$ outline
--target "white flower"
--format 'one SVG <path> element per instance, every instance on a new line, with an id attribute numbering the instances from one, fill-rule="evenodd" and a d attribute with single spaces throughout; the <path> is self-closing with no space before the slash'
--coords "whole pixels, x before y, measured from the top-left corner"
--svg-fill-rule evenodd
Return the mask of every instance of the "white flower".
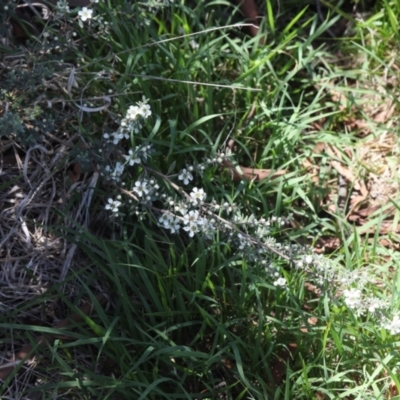
<path id="1" fill-rule="evenodd" d="M 201 203 L 205 199 L 206 195 L 203 189 L 201 188 L 199 189 L 195 187 L 190 194 L 190 196 L 193 202 L 196 203 Z"/>
<path id="2" fill-rule="evenodd" d="M 107 210 L 111 210 L 113 213 L 118 214 L 119 208 L 119 207 L 121 204 L 121 202 L 110 198 L 108 200 L 108 204 L 106 204 L 105 209 Z"/>
<path id="3" fill-rule="evenodd" d="M 67 1 L 63 0 L 65 1 L 58 1 L 56 5 L 57 11 L 60 14 L 65 14 L 70 12 L 69 5 L 68 7 Z"/>
<path id="4" fill-rule="evenodd" d="M 202 225 L 204 227 L 206 226 L 208 222 L 207 218 L 199 217 L 198 221 L 197 219 L 197 224 L 200 225 Z"/>
<path id="5" fill-rule="evenodd" d="M 182 180 L 185 185 L 187 185 L 193 178 L 192 174 L 188 171 L 185 169 L 183 169 L 178 177 L 179 180 Z"/>
<path id="6" fill-rule="evenodd" d="M 124 155 L 124 156 L 126 160 L 129 164 L 131 166 L 133 166 L 136 162 L 136 164 L 140 164 L 141 160 L 137 155 L 131 148 L 128 153 L 128 155 Z"/>
<path id="7" fill-rule="evenodd" d="M 198 231 L 198 228 L 196 224 L 190 224 L 190 225 L 183 228 L 183 229 L 187 231 L 190 237 L 193 237 L 195 233 L 199 232 Z"/>
<path id="8" fill-rule="evenodd" d="M 136 103 L 139 105 L 139 111 L 141 116 L 146 119 L 147 118 L 151 115 L 151 110 L 150 106 L 147 103 L 141 102 Z"/>
<path id="9" fill-rule="evenodd" d="M 305 263 L 307 264 L 311 264 L 313 261 L 313 257 L 311 255 L 307 255 L 304 260 Z"/>
<path id="10" fill-rule="evenodd" d="M 194 224 L 198 223 L 199 217 L 199 213 L 197 210 L 193 210 L 188 213 L 184 215 L 183 220 L 185 224 L 186 225 L 190 224 Z"/>
<path id="11" fill-rule="evenodd" d="M 368 311 L 371 313 L 375 313 L 376 311 L 377 310 L 385 307 L 385 302 L 375 297 L 373 297 L 368 299 Z"/>
<path id="12" fill-rule="evenodd" d="M 140 110 L 138 106 L 133 105 L 131 106 L 130 106 L 126 114 L 126 119 L 131 120 L 129 121 L 134 121 L 139 115 L 140 117 Z"/>
<path id="13" fill-rule="evenodd" d="M 83 7 L 81 11 L 78 12 L 78 14 L 83 22 L 84 21 L 85 21 L 92 18 L 93 10 L 86 8 L 88 7 Z"/>
<path id="14" fill-rule="evenodd" d="M 398 315 L 395 315 L 393 318 L 389 323 L 385 324 L 385 328 L 391 331 L 389 332 L 393 335 L 400 333 L 400 319 Z"/>
<path id="15" fill-rule="evenodd" d="M 285 287 L 286 285 L 286 279 L 282 277 L 278 278 L 275 282 L 274 280 L 273 284 L 275 286 Z"/>
<path id="16" fill-rule="evenodd" d="M 131 105 L 127 111 L 126 116 L 126 120 L 130 121 L 131 122 L 135 121 L 140 117 L 144 118 L 144 119 L 148 118 L 151 114 L 151 110 L 150 105 L 147 104 L 148 100 L 144 97 L 143 96 L 143 101 L 137 102 L 137 105 Z M 141 127 L 141 125 L 138 126 L 133 129 L 137 129 Z"/>
<path id="17" fill-rule="evenodd" d="M 115 167 L 115 171 L 119 174 L 123 174 L 122 173 L 124 169 L 124 168 L 123 164 L 121 162 L 117 162 Z"/>
<path id="18" fill-rule="evenodd" d="M 368 311 L 373 314 L 376 310 L 380 308 L 380 305 L 379 304 L 375 302 L 371 302 L 368 307 Z"/>
<path id="19" fill-rule="evenodd" d="M 100 1 L 98 0 L 90 0 L 91 3 L 97 3 Z"/>
<path id="20" fill-rule="evenodd" d="M 106 175 L 109 175 L 112 180 L 119 181 L 122 174 L 124 170 L 124 165 L 119 162 L 117 162 L 115 167 L 113 171 L 109 165 L 108 164 L 105 168 Z"/>
<path id="21" fill-rule="evenodd" d="M 202 221 L 203 226 L 203 230 L 209 238 L 210 236 L 216 229 L 214 225 L 215 224 L 215 220 L 213 219 L 207 220 L 209 219 L 203 218 Z"/>
<path id="22" fill-rule="evenodd" d="M 142 128 L 142 126 L 139 121 L 133 121 L 131 127 L 130 125 L 130 129 L 132 129 L 136 134 L 139 133 Z"/>
<path id="23" fill-rule="evenodd" d="M 116 145 L 120 142 L 119 141 L 123 139 L 124 138 L 124 134 L 122 133 L 114 132 L 113 134 L 112 132 L 113 140 L 113 144 Z"/>
<path id="24" fill-rule="evenodd" d="M 134 191 L 138 194 L 139 197 L 142 197 L 144 192 L 146 195 L 149 191 L 149 189 L 147 187 L 147 181 L 143 180 L 144 181 L 136 181 L 133 190 Z"/>
<path id="25" fill-rule="evenodd" d="M 351 309 L 353 309 L 357 308 L 361 306 L 361 290 L 360 290 L 352 288 L 349 290 L 345 290 L 344 289 L 343 294 L 345 298 L 344 301 L 347 306 Z"/>
<path id="26" fill-rule="evenodd" d="M 170 224 L 172 220 L 173 219 L 171 215 L 164 213 L 164 215 L 163 213 L 159 219 L 159 223 L 163 225 L 164 227 L 164 228 L 168 229 L 172 226 Z"/>
<path id="27" fill-rule="evenodd" d="M 171 219 L 169 228 L 171 232 L 172 233 L 176 233 L 178 232 L 180 228 L 179 219 L 177 218 L 173 219 Z"/>
<path id="28" fill-rule="evenodd" d="M 175 212 L 179 212 L 183 215 L 185 215 L 187 212 L 186 204 L 182 203 L 178 203 L 178 204 L 174 206 L 174 208 Z"/>
<path id="29" fill-rule="evenodd" d="M 119 181 L 120 179 L 120 177 L 123 173 L 124 169 L 124 165 L 119 162 L 117 162 L 113 172 L 111 175 L 112 179 Z"/>

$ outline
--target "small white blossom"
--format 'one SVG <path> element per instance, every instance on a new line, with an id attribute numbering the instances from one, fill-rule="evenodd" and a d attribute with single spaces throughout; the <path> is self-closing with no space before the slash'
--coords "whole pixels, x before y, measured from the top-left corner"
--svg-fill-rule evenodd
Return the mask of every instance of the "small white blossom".
<path id="1" fill-rule="evenodd" d="M 145 180 L 141 181 L 136 181 L 133 190 L 134 191 L 138 194 L 139 198 L 143 196 L 143 194 L 148 194 L 149 192 L 149 190 L 147 186 L 147 181 Z"/>
<path id="2" fill-rule="evenodd" d="M 307 255 L 304 260 L 305 263 L 308 264 L 312 264 L 313 260 L 313 257 L 311 255 Z"/>
<path id="3" fill-rule="evenodd" d="M 124 133 L 120 132 L 115 132 L 111 135 L 113 136 L 113 144 L 116 145 L 118 144 L 120 140 L 121 140 L 125 137 Z"/>
<path id="4" fill-rule="evenodd" d="M 138 134 L 142 128 L 142 126 L 139 121 L 133 121 L 131 127 L 131 128 L 134 132 L 134 133 Z"/>
<path id="5" fill-rule="evenodd" d="M 143 101 L 137 103 L 139 110 L 140 114 L 144 119 L 148 118 L 151 114 L 151 110 L 150 105 L 147 104 L 148 99 L 144 98 L 143 97 Z"/>
<path id="6" fill-rule="evenodd" d="M 108 164 L 105 168 L 105 171 L 106 175 L 110 175 L 108 176 L 113 180 L 118 182 L 119 181 L 121 176 L 123 173 L 124 169 L 124 165 L 119 162 L 117 162 L 115 168 L 114 166 L 114 171 Z"/>
<path id="7" fill-rule="evenodd" d="M 109 198 L 108 200 L 108 204 L 106 204 L 105 209 L 108 210 L 112 211 L 113 213 L 118 214 L 119 208 L 119 207 L 122 203 L 120 201 Z"/>
<path id="8" fill-rule="evenodd" d="M 385 308 L 387 306 L 386 302 L 380 299 L 375 297 L 372 297 L 368 299 L 368 311 L 373 314 L 374 313 L 379 309 Z"/>
<path id="9" fill-rule="evenodd" d="M 66 0 L 62 1 L 58 1 L 56 4 L 57 13 L 60 14 L 66 14 L 70 12 L 70 10 L 68 4 Z"/>
<path id="10" fill-rule="evenodd" d="M 137 102 L 137 105 L 131 105 L 127 111 L 126 116 L 126 120 L 137 123 L 137 125 L 133 126 L 133 129 L 138 131 L 141 127 L 141 126 L 137 121 L 138 118 L 141 117 L 145 119 L 149 117 L 151 114 L 151 110 L 150 105 L 147 104 L 148 100 L 144 97 L 143 96 L 143 101 Z"/>
<path id="11" fill-rule="evenodd" d="M 194 203 L 202 203 L 204 200 L 206 196 L 206 195 L 203 189 L 201 188 L 199 189 L 196 187 L 195 186 L 190 194 L 190 196 L 191 198 Z"/>
<path id="12" fill-rule="evenodd" d="M 117 162 L 113 172 L 112 177 L 117 181 L 119 181 L 122 174 L 124 170 L 124 165 L 122 163 L 118 162 Z"/>
<path id="13" fill-rule="evenodd" d="M 92 18 L 93 10 L 86 8 L 88 7 L 83 7 L 82 10 L 79 11 L 78 14 L 83 22 L 84 21 L 85 21 Z"/>
<path id="14" fill-rule="evenodd" d="M 361 305 L 361 290 L 360 290 L 352 288 L 351 289 L 342 291 L 345 298 L 344 301 L 347 306 L 351 309 L 359 308 Z"/>
<path id="15" fill-rule="evenodd" d="M 183 228 L 184 230 L 188 232 L 189 236 L 191 237 L 195 236 L 193 235 L 198 232 L 198 228 L 196 224 L 192 224 L 192 223 L 187 226 Z"/>
<path id="16" fill-rule="evenodd" d="M 199 217 L 198 222 L 197 220 L 197 224 L 200 226 L 203 226 L 203 230 L 208 223 L 208 221 L 206 217 Z"/>
<path id="17" fill-rule="evenodd" d="M 206 232 L 207 236 L 210 237 L 212 236 L 210 236 L 215 230 L 215 220 L 213 219 L 209 219 L 203 218 L 203 231 Z"/>
<path id="18" fill-rule="evenodd" d="M 188 225 L 191 224 L 197 224 L 200 216 L 199 217 L 199 212 L 196 210 L 192 210 L 185 214 L 183 218 L 184 224 Z"/>
<path id="19" fill-rule="evenodd" d="M 165 213 L 163 214 L 162 214 L 158 221 L 159 221 L 160 224 L 165 225 L 163 226 L 169 225 L 169 215 Z"/>
<path id="20" fill-rule="evenodd" d="M 171 219 L 169 228 L 172 234 L 173 233 L 177 233 L 179 231 L 180 227 L 179 221 L 180 222 L 178 218 L 174 218 L 176 219 Z"/>
<path id="21" fill-rule="evenodd" d="M 400 332 L 400 320 L 399 315 L 394 315 L 392 320 L 390 322 L 386 323 L 384 327 L 389 330 L 392 335 L 399 334 Z"/>
<path id="22" fill-rule="evenodd" d="M 138 157 L 137 153 L 130 149 L 128 153 L 128 155 L 124 155 L 124 156 L 126 160 L 129 164 L 131 166 L 133 166 L 135 163 L 140 165 L 141 161 L 140 157 Z"/>
<path id="23" fill-rule="evenodd" d="M 188 210 L 187 209 L 186 204 L 182 203 L 179 203 L 174 206 L 174 208 L 175 212 L 179 212 L 180 214 L 184 215 L 186 214 Z"/>
<path id="24" fill-rule="evenodd" d="M 286 279 L 282 277 L 279 278 L 275 281 L 273 283 L 274 286 L 285 287 L 286 285 Z"/>
<path id="25" fill-rule="evenodd" d="M 126 115 L 126 119 L 132 121 L 136 120 L 140 115 L 140 110 L 138 106 L 132 105 L 132 107 L 131 105 L 127 111 Z"/>
<path id="26" fill-rule="evenodd" d="M 182 180 L 185 185 L 189 184 L 189 183 L 193 178 L 192 174 L 188 171 L 185 169 L 183 169 L 178 177 L 179 180 Z"/>

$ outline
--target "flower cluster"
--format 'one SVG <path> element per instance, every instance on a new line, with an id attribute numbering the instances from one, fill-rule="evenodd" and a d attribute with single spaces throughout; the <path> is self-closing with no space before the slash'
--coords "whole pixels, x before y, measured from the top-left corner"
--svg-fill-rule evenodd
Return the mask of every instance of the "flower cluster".
<path id="1" fill-rule="evenodd" d="M 392 335 L 399 334 L 400 332 L 400 318 L 398 314 L 395 314 L 392 319 L 384 323 L 384 328 L 385 328 L 390 331 L 390 332 Z"/>
<path id="2" fill-rule="evenodd" d="M 150 107 L 147 103 L 147 99 L 143 98 L 143 101 L 138 101 L 135 106 L 130 106 L 125 117 L 121 122 L 120 127 L 114 133 L 104 133 L 103 138 L 106 145 L 104 148 L 100 149 L 100 153 L 106 150 L 109 153 L 104 157 L 107 159 L 107 155 L 112 154 L 113 150 L 119 144 L 121 140 L 130 138 L 130 132 L 137 132 L 139 127 L 141 127 L 140 120 L 147 118 L 151 115 L 151 111 Z M 139 164 L 146 161 L 152 149 L 149 144 L 145 143 L 128 150 L 128 154 L 124 155 L 125 163 L 117 161 L 114 166 L 106 165 L 103 170 L 102 175 L 116 182 L 120 182 L 126 165 L 131 166 L 135 164 Z"/>
<path id="3" fill-rule="evenodd" d="M 139 164 L 143 162 L 147 161 L 147 158 L 152 148 L 150 145 L 146 144 L 145 145 L 137 146 L 133 149 L 128 150 L 128 155 L 123 155 L 126 160 L 126 161 L 129 166 L 133 166 L 135 164 Z"/>
<path id="4" fill-rule="evenodd" d="M 180 219 L 173 215 L 168 213 L 163 213 L 159 219 L 158 221 L 160 225 L 161 226 L 165 229 L 169 229 L 172 233 L 177 233 L 179 230 L 181 226 L 180 225 Z"/>
<path id="5" fill-rule="evenodd" d="M 154 179 L 149 180 L 144 178 L 135 182 L 132 191 L 140 198 L 140 202 L 146 204 L 151 204 L 152 201 L 159 196 L 160 193 L 158 191 L 160 188 Z"/>
<path id="6" fill-rule="evenodd" d="M 299 258 L 295 263 L 296 268 L 306 273 L 309 280 L 312 280 L 318 287 L 323 289 L 328 294 L 331 299 L 335 299 L 342 298 L 344 305 L 356 316 L 364 315 L 368 313 L 374 316 L 386 329 L 393 330 L 394 328 L 388 328 L 392 322 L 388 321 L 386 315 L 390 313 L 390 305 L 389 301 L 378 298 L 372 295 L 368 295 L 368 286 L 376 280 L 373 274 L 365 270 L 350 271 L 346 268 L 340 265 L 333 265 L 328 258 L 317 254 L 310 253 Z M 397 322 L 394 319 L 393 326 Z"/>
<path id="7" fill-rule="evenodd" d="M 273 282 L 273 285 L 276 286 L 283 288 L 287 286 L 286 285 L 287 283 L 285 278 L 281 277 L 279 278 Z"/>
<path id="8" fill-rule="evenodd" d="M 375 297 L 369 297 L 362 294 L 362 289 L 353 288 L 348 289 L 344 289 L 342 294 L 343 296 L 344 302 L 348 308 L 352 310 L 355 315 L 362 315 L 368 312 L 378 317 L 382 317 L 382 311 L 389 307 L 389 302 L 379 299 Z"/>
<path id="9" fill-rule="evenodd" d="M 64 16 L 70 12 L 70 9 L 67 0 L 59 0 L 61 1 L 57 1 L 55 10 L 56 10 L 57 15 L 62 16 Z"/>
<path id="10" fill-rule="evenodd" d="M 205 199 L 206 197 L 206 195 L 203 189 L 202 188 L 198 189 L 197 187 L 194 187 L 191 192 L 190 195 L 191 202 L 196 205 L 201 205 Z"/>
<path id="11" fill-rule="evenodd" d="M 137 102 L 136 105 L 131 105 L 128 110 L 125 117 L 121 122 L 121 130 L 130 132 L 132 131 L 136 134 L 140 132 L 143 127 L 140 121 L 147 119 L 151 114 L 151 109 L 148 104 L 148 100 L 144 96 L 141 101 Z"/>
<path id="12" fill-rule="evenodd" d="M 110 134 L 108 133 L 103 134 L 103 138 L 105 139 L 106 143 L 111 143 L 117 146 L 122 139 L 129 139 L 131 132 L 139 133 L 143 126 L 142 127 L 141 121 L 147 119 L 151 114 L 151 109 L 147 99 L 143 97 L 142 101 L 137 102 L 136 105 L 131 105 L 128 109 L 126 113 L 125 118 L 123 118 L 117 131 Z"/>
<path id="13" fill-rule="evenodd" d="M 333 266 L 328 258 L 311 252 L 309 248 L 295 243 L 279 243 L 275 237 L 288 224 L 292 217 L 284 218 L 280 217 L 260 218 L 243 213 L 237 205 L 226 202 L 219 204 L 213 199 L 206 204 L 207 195 L 204 189 L 194 185 L 186 192 L 176 185 L 177 192 L 176 197 L 165 195 L 154 178 L 150 177 L 145 165 L 152 147 L 146 143 L 132 148 L 124 155 L 125 163 L 118 161 L 112 169 L 109 165 L 104 169 L 109 178 L 117 182 L 120 181 L 125 167 L 140 164 L 144 167 L 144 172 L 134 183 L 131 191 L 136 204 L 133 210 L 140 220 L 144 218 L 149 208 L 158 214 L 158 225 L 173 234 L 183 231 L 191 238 L 198 234 L 205 238 L 211 238 L 218 232 L 224 240 L 232 245 L 238 255 L 250 263 L 260 266 L 270 278 L 275 287 L 288 290 L 288 283 L 282 275 L 281 266 L 276 260 L 282 258 L 291 262 L 294 267 L 307 275 L 307 279 L 325 292 L 332 299 L 336 301 L 340 296 L 343 300 L 343 304 L 357 316 L 368 312 L 382 321 L 382 325 L 392 333 L 400 333 L 400 319 L 397 314 L 391 319 L 387 318 L 389 305 L 386 301 L 364 295 L 364 289 L 371 281 L 371 276 L 363 271 L 359 272 L 350 271 L 337 265 Z M 128 139 L 131 132 L 137 133 L 142 127 L 141 122 L 152 114 L 145 98 L 129 107 L 119 129 L 111 134 L 104 134 L 104 140 L 116 146 L 123 138 Z M 188 165 L 175 175 L 165 178 L 169 180 L 173 177 L 184 186 L 192 184 L 195 173 L 202 174 L 207 167 L 223 162 L 230 156 L 221 152 L 199 164 Z M 121 200 L 109 198 L 105 208 L 118 216 Z M 161 201 L 163 205 L 161 210 L 153 206 L 155 201 Z"/>
<path id="14" fill-rule="evenodd" d="M 110 210 L 115 216 L 118 216 L 119 212 L 119 207 L 120 207 L 122 203 L 119 200 L 121 197 L 122 196 L 117 196 L 118 200 L 112 200 L 114 199 L 110 198 L 109 198 L 105 207 L 106 210 Z"/>
<path id="15" fill-rule="evenodd" d="M 195 233 L 197 233 L 201 231 L 204 226 L 204 229 L 207 225 L 207 219 L 203 217 L 199 214 L 198 210 L 191 210 L 183 216 L 183 222 L 185 225 L 184 230 L 188 233 L 190 237 L 193 237 Z"/>
<path id="16" fill-rule="evenodd" d="M 207 167 L 215 165 L 219 165 L 223 163 L 227 159 L 229 158 L 229 155 L 222 152 L 218 152 L 213 158 L 205 158 L 202 163 L 196 163 L 193 165 L 188 165 L 184 168 L 178 173 L 178 180 L 182 182 L 184 185 L 188 185 L 193 179 L 193 173 L 197 171 L 200 175 L 205 171 Z"/>
<path id="17" fill-rule="evenodd" d="M 343 291 L 344 301 L 348 308 L 353 309 L 358 309 L 361 305 L 362 304 L 361 299 L 361 290 L 353 288 L 351 288 Z"/>
<path id="18" fill-rule="evenodd" d="M 124 166 L 121 162 L 117 162 L 115 166 L 113 168 L 109 165 L 106 166 L 103 173 L 102 174 L 103 176 L 107 176 L 108 178 L 109 179 L 114 181 L 117 182 L 121 181 L 121 177 L 124 171 Z"/>
<path id="19" fill-rule="evenodd" d="M 190 237 L 192 237 L 197 233 L 202 232 L 210 235 L 211 231 L 213 228 L 213 222 L 203 215 L 197 208 L 201 207 L 204 203 L 206 196 L 204 189 L 195 187 L 186 201 L 183 200 L 179 202 L 174 201 L 172 198 L 168 198 L 166 204 L 169 206 L 170 210 L 165 211 L 162 215 L 159 220 L 160 225 L 166 229 L 170 229 L 172 233 L 177 233 L 181 227 L 187 232 Z"/>

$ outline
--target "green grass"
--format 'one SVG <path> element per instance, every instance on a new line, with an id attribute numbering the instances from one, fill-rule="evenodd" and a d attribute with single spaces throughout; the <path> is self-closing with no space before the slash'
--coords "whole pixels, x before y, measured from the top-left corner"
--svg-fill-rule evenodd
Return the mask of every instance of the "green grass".
<path id="1" fill-rule="evenodd" d="M 375 91 L 371 82 L 388 75 L 397 76 L 399 7 L 396 1 L 385 0 L 354 26 L 349 35 L 335 41 L 321 39 L 330 22 L 321 23 L 307 2 L 285 2 L 281 8 L 267 0 L 266 45 L 232 28 L 213 29 L 218 24 L 232 24 L 241 20 L 232 5 L 199 3 L 193 8 L 176 2 L 158 13 L 147 12 L 145 6 L 127 6 L 122 0 L 94 5 L 109 26 L 67 21 L 78 34 L 76 43 L 59 54 L 42 55 L 39 41 L 33 43 L 25 56 L 32 68 L 51 69 L 58 80 L 45 94 L 54 102 L 49 110 L 40 104 L 39 116 L 51 115 L 59 132 L 80 133 L 69 145 L 71 149 L 51 170 L 56 173 L 79 159 L 84 173 L 103 168 L 117 159 L 118 152 L 107 158 L 98 152 L 103 133 L 115 131 L 129 106 L 146 97 L 153 111 L 140 133 L 127 139 L 125 149 L 147 142 L 155 148 L 145 165 L 130 167 L 123 180 L 129 191 L 139 176 L 150 176 L 150 169 L 161 173 L 152 175 L 168 196 L 180 196 L 168 179 L 178 184 L 177 175 L 181 169 L 224 151 L 229 139 L 235 139 L 234 160 L 239 166 L 288 171 L 277 179 L 235 182 L 217 165 L 196 174 L 190 186 L 204 188 L 208 200 L 238 205 L 242 214 L 265 218 L 294 216 L 295 223 L 270 232 L 282 246 L 293 243 L 314 245 L 320 237 L 340 239 L 340 246 L 324 258 L 327 280 L 317 295 L 306 289 L 306 282 L 315 283 L 316 277 L 271 253 L 265 255 L 266 265 L 274 265 L 287 280 L 287 289 L 274 286 L 274 278 L 264 264 L 238 252 L 237 243 L 219 231 L 209 240 L 197 235 L 191 239 L 183 230 L 176 236 L 157 226 L 157 209 L 165 207 L 159 200 L 138 219 L 128 204 L 129 198 L 116 186 L 99 179 L 91 202 L 89 227 L 76 236 L 80 225 L 68 216 L 81 202 L 81 195 L 67 179 L 63 179 L 72 193 L 61 206 L 53 202 L 48 231 L 78 246 L 77 261 L 63 282 L 56 284 L 28 302 L 17 303 L 0 317 L 2 345 L 33 343 L 39 334 L 58 334 L 54 342 L 39 349 L 36 370 L 42 380 L 22 386 L 21 399 L 29 393 L 42 393 L 42 398 L 107 399 L 215 399 L 221 393 L 229 399 L 399 399 L 399 341 L 372 314 L 357 316 L 343 302 L 337 280 L 361 269 L 375 279 L 364 285 L 364 293 L 389 302 L 394 313 L 399 309 L 398 253 L 381 244 L 380 239 L 398 240 L 396 233 L 379 234 L 385 209 L 374 212 L 363 227 L 375 230 L 369 238 L 345 218 L 344 210 L 328 211 L 322 201 L 337 192 L 332 158 L 362 175 L 365 171 L 347 151 L 388 132 L 398 138 L 396 109 L 391 127 L 380 123 L 366 138 L 347 130 L 346 118 L 371 118 L 361 105 L 366 93 Z M 16 77 L 2 93 L 2 105 L 15 96 L 19 99 L 8 106 L 26 125 L 37 96 L 44 91 L 43 80 L 33 77 L 25 93 Z M 52 327 L 50 304 L 62 304 L 60 320 L 76 312 L 82 318 L 61 331 Z M 124 217 L 114 219 L 103 210 L 108 198 L 122 195 Z M 43 324 L 21 322 L 20 315 L 40 307 Z M 343 111 L 332 97 L 333 90 L 348 95 L 348 106 Z M 307 159 L 318 168 L 318 184 L 304 165 Z M 315 150 L 318 142 L 338 149 L 338 154 Z M 383 96 L 398 99 L 395 79 Z M 91 315 L 85 315 L 80 310 L 88 301 L 94 305 Z M 14 370 L 7 383 L 18 380 L 20 372 Z M 96 296 L 100 291 L 108 297 L 102 305 Z M 4 384 L 0 396 L 10 396 Z M 57 105 L 62 98 L 67 111 Z M 399 220 L 396 200 L 395 220 Z M 65 64 L 56 63 L 61 56 Z"/>

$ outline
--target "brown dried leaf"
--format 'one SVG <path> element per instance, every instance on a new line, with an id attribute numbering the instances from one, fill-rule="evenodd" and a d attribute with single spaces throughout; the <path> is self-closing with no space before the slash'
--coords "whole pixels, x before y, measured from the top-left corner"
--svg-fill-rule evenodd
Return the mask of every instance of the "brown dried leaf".
<path id="1" fill-rule="evenodd" d="M 82 172 L 81 166 L 79 162 L 77 162 L 72 165 L 72 168 L 70 168 L 67 170 L 67 174 L 69 178 L 72 183 L 77 183 L 80 179 Z"/>

